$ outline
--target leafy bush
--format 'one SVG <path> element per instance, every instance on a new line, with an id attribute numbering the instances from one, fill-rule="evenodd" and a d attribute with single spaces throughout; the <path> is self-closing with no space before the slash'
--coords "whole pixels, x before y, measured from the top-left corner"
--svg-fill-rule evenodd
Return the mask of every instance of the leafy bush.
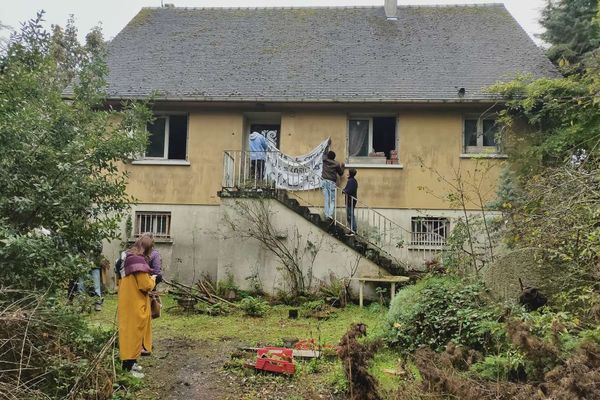
<path id="1" fill-rule="evenodd" d="M 310 298 L 304 295 L 295 295 L 291 292 L 279 289 L 278 289 L 275 294 L 271 297 L 271 301 L 273 305 L 281 304 L 291 306 L 296 306 L 303 305 L 305 302 L 310 301 Z"/>
<path id="2" fill-rule="evenodd" d="M 399 346 L 406 352 L 415 351 L 420 345 L 426 345 L 437 351 L 442 350 L 447 343 L 451 341 L 477 349 L 483 349 L 490 340 L 490 333 L 487 328 L 487 323 L 496 319 L 496 310 L 490 306 L 486 304 L 485 289 L 481 283 L 467 283 L 455 277 L 427 277 L 414 285 L 405 288 L 398 293 L 392 303 L 389 310 L 385 329 L 387 338 L 391 343 Z"/>
<path id="3" fill-rule="evenodd" d="M 308 313 L 321 310 L 325 305 L 325 301 L 323 300 L 314 300 L 312 301 L 308 301 L 302 304 L 301 308 L 302 308 L 303 313 Z"/>
<path id="4" fill-rule="evenodd" d="M 268 304 L 264 301 L 258 298 L 253 297 L 249 296 L 240 301 L 239 305 L 240 309 L 244 312 L 245 315 L 257 317 L 261 317 L 265 315 L 269 308 Z"/>
<path id="5" fill-rule="evenodd" d="M 225 279 L 218 281 L 217 286 L 217 295 L 225 297 L 229 297 L 231 292 L 235 293 L 237 297 L 239 290 L 239 286 L 235 282 L 235 278 L 232 272 L 227 272 Z"/>
<path id="6" fill-rule="evenodd" d="M 377 314 L 381 313 L 386 310 L 387 310 L 387 307 L 377 302 L 372 302 L 367 308 L 368 311 L 372 313 Z"/>
<path id="7" fill-rule="evenodd" d="M 349 384 L 344 371 L 343 367 L 341 363 L 335 363 L 334 366 L 333 372 L 327 375 L 327 384 L 333 389 L 334 393 L 344 393 L 348 392 Z"/>
<path id="8" fill-rule="evenodd" d="M 206 308 L 206 312 L 207 314 L 212 316 L 227 315 L 230 311 L 229 307 L 228 306 L 223 304 L 224 303 L 214 303 L 216 304 L 208 305 Z"/>
<path id="9" fill-rule="evenodd" d="M 525 375 L 526 360 L 523 354 L 515 350 L 509 350 L 509 351 L 496 355 L 487 356 L 483 360 L 472 365 L 471 369 L 481 378 L 492 381 L 505 380 L 522 380 Z"/>
<path id="10" fill-rule="evenodd" d="M 331 274 L 328 282 L 322 282 L 318 289 L 318 295 L 324 299 L 329 305 L 337 307 L 344 307 L 347 305 L 349 297 L 349 287 L 345 279 L 335 277 L 333 274 Z"/>

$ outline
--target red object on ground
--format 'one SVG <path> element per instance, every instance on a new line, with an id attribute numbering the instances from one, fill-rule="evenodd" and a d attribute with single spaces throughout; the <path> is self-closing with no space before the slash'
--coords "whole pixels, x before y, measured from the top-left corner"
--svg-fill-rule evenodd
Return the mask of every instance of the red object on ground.
<path id="1" fill-rule="evenodd" d="M 316 350 L 318 347 L 316 343 L 315 344 L 315 339 L 304 339 L 299 341 L 294 345 L 294 349 L 299 350 Z"/>
<path id="2" fill-rule="evenodd" d="M 255 366 L 256 369 L 283 374 L 293 375 L 295 372 L 295 365 L 293 361 L 293 351 L 292 349 L 276 347 L 265 347 L 257 350 L 257 358 Z"/>

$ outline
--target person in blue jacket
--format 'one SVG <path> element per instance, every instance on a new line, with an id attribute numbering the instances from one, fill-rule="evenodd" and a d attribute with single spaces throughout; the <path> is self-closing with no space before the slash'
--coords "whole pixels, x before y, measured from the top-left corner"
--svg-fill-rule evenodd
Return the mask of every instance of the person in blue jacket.
<path id="1" fill-rule="evenodd" d="M 266 152 L 268 148 L 268 144 L 266 138 L 260 133 L 255 131 L 250 134 L 249 139 L 249 143 L 251 166 L 251 174 L 250 178 L 257 180 L 262 180 L 264 173 L 264 168 L 266 156 Z"/>

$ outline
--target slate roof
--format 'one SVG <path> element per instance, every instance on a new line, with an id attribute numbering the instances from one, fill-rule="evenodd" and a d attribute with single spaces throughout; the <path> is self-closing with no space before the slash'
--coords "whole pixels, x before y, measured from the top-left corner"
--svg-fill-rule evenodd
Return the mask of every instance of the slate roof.
<path id="1" fill-rule="evenodd" d="M 383 7 L 250 8 L 143 8 L 109 44 L 109 61 L 108 92 L 110 98 L 136 98 L 155 93 L 156 99 L 209 101 L 314 102 L 363 102 L 456 101 L 458 88 L 467 89 L 463 100 L 483 101 L 492 97 L 482 89 L 499 80 L 507 80 L 519 73 L 556 77 L 556 70 L 501 3 L 481 5 L 430 6 L 399 6 L 397 21 L 387 21 Z"/>

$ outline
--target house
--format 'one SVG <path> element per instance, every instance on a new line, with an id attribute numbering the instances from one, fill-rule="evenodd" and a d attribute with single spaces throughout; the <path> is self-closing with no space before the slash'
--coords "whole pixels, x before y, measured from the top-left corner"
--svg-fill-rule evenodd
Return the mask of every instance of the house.
<path id="1" fill-rule="evenodd" d="M 230 273 L 242 287 L 258 274 L 271 291 L 286 286 L 286 277 L 275 276 L 282 263 L 259 242 L 231 235 L 223 221 L 235 201 L 253 202 L 231 187 L 248 169 L 246 155 L 249 132 L 266 132 L 284 154 L 305 155 L 329 136 L 339 159 L 359 171 L 359 224 L 370 229 L 363 234 L 366 244 L 355 247 L 339 236 L 328 235 L 314 218 L 323 199 L 320 191 L 274 194 L 269 201 L 269 213 L 280 241 L 302 241 L 304 250 L 318 242 L 320 254 L 306 256 L 316 280 L 332 275 L 349 275 L 348 266 L 356 262 L 360 274 L 394 272 L 394 261 L 415 268 L 443 246 L 454 221 L 463 213 L 445 199 L 449 189 L 444 179 L 453 180 L 456 170 L 471 180 L 477 175 L 486 199 L 492 198 L 504 155 L 497 141 L 495 113 L 501 105 L 485 87 L 526 73 L 537 77 L 557 75 L 551 64 L 502 4 L 433 6 L 400 6 L 390 0 L 378 7 L 250 8 L 143 8 L 109 44 L 108 104 L 117 106 L 124 100 L 152 97 L 156 120 L 149 127 L 150 143 L 144 156 L 124 166 L 130 174 L 129 193 L 139 200 L 124 228 L 124 239 L 150 230 L 157 235 L 167 277 L 191 282 L 202 274 L 221 279 Z M 118 253 L 118 243 L 106 244 L 105 253 L 112 258 Z M 372 256 L 368 246 L 374 245 L 390 257 Z M 477 204 L 466 204 L 469 211 L 477 210 Z M 388 234 L 396 228 L 404 233 Z"/>

